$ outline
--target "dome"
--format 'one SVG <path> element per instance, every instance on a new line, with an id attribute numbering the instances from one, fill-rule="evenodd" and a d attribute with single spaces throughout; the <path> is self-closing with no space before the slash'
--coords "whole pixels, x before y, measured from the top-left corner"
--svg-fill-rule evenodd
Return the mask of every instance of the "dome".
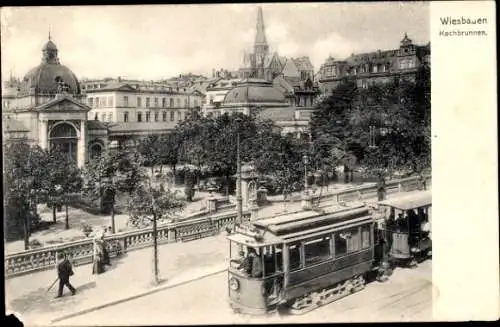
<path id="1" fill-rule="evenodd" d="M 59 60 L 57 47 L 53 41 L 49 38 L 48 42 L 44 46 L 42 50 L 43 55 L 41 64 L 29 71 L 22 80 L 20 90 L 23 91 L 30 91 L 33 89 L 38 93 L 58 93 L 62 91 L 74 94 L 80 94 L 81 92 L 80 85 L 74 73 L 70 69 L 65 66 L 60 64 Z"/>
<path id="2" fill-rule="evenodd" d="M 285 103 L 285 97 L 280 91 L 273 87 L 272 83 L 264 80 L 248 79 L 240 83 L 225 95 L 224 104 L 254 103 Z"/>
<path id="3" fill-rule="evenodd" d="M 49 40 L 45 45 L 43 48 L 43 50 L 57 50 L 57 47 L 54 42 L 50 39 Z"/>
<path id="4" fill-rule="evenodd" d="M 67 93 L 73 93 L 80 94 L 80 85 L 74 73 L 70 69 L 63 65 L 47 63 L 43 63 L 28 72 L 23 79 L 21 85 L 21 91 L 28 91 L 33 88 L 39 93 L 54 93 L 58 92 L 58 86 L 63 83 L 67 85 Z"/>

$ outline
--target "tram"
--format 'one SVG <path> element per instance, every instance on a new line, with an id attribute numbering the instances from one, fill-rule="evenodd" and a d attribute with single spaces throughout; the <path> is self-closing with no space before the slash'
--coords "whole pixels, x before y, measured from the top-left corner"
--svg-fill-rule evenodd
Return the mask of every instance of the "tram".
<path id="1" fill-rule="evenodd" d="M 381 225 L 371 209 L 363 204 L 331 212 L 306 211 L 254 221 L 234 226 L 233 232 L 228 234 L 230 263 L 228 270 L 228 293 L 230 305 L 235 312 L 249 314 L 265 314 L 285 310 L 291 314 L 302 314 L 356 292 L 361 291 L 372 277 L 385 271 L 380 267 L 390 258 L 404 258 L 403 253 L 417 253 L 416 249 L 428 249 L 426 241 L 421 237 L 418 244 L 413 243 L 413 228 L 407 231 L 408 251 L 399 245 L 399 236 L 394 236 L 390 249 L 380 236 L 389 231 L 387 223 Z M 400 202 L 381 201 L 379 209 L 385 207 L 404 210 L 408 207 L 401 204 Z M 419 195 L 423 199 L 414 201 L 410 207 L 427 208 L 431 205 L 424 200 L 427 195 Z M 393 231 L 391 235 L 404 235 L 405 232 Z"/>
<path id="2" fill-rule="evenodd" d="M 379 222 L 379 232 L 385 243 L 385 252 L 388 252 L 388 257 L 393 265 L 399 265 L 415 267 L 419 261 L 432 255 L 431 225 L 431 218 L 432 196 L 430 191 L 409 192 L 404 195 L 378 202 L 382 220 Z"/>
<path id="3" fill-rule="evenodd" d="M 235 312 L 258 314 L 274 311 L 283 306 L 292 314 L 303 314 L 317 307 L 363 289 L 365 285 L 364 275 L 372 270 L 374 254 L 374 222 L 368 208 L 361 206 L 324 214 L 307 211 L 289 215 L 255 221 L 246 225 L 235 226 L 235 233 L 228 236 L 230 244 L 230 265 L 228 271 L 229 294 L 230 304 Z M 253 258 L 250 267 L 244 263 L 249 256 Z"/>

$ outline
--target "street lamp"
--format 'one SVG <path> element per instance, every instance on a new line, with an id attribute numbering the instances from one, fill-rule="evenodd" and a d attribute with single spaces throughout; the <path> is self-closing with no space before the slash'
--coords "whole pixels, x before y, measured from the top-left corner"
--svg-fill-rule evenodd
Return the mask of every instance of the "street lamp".
<path id="1" fill-rule="evenodd" d="M 240 128 L 241 118 L 236 118 L 235 120 L 237 124 L 237 182 L 236 197 L 237 213 L 236 222 L 237 224 L 241 224 L 243 215 L 242 212 L 242 178 L 241 169 L 240 146 Z"/>
<path id="2" fill-rule="evenodd" d="M 307 154 L 305 154 L 304 156 L 303 154 L 304 172 L 304 185 L 305 189 L 304 192 L 306 196 L 308 193 L 308 189 L 307 172 L 307 166 L 309 162 L 309 158 Z"/>

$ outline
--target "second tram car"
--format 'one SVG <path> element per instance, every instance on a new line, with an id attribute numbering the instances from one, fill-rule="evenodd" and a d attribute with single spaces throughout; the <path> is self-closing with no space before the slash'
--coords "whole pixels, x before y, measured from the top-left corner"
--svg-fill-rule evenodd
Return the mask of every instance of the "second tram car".
<path id="1" fill-rule="evenodd" d="M 367 206 L 360 205 L 333 212 L 323 213 L 305 211 L 287 215 L 263 219 L 235 226 L 234 231 L 228 237 L 230 248 L 230 264 L 228 270 L 228 291 L 230 305 L 236 313 L 261 314 L 275 311 L 279 308 L 285 308 L 291 314 L 302 314 L 321 306 L 363 289 L 367 278 L 376 275 L 378 280 L 382 281 L 386 280 L 388 260 L 413 258 L 415 253 L 430 250 L 430 236 L 423 231 L 416 235 L 417 230 L 411 226 L 405 231 L 388 229 L 385 214 L 379 220 Z M 381 208 L 398 208 L 412 215 L 409 211 L 415 209 L 421 223 L 429 219 L 428 210 L 431 205 L 430 192 L 422 192 L 379 202 Z M 385 237 L 389 232 L 391 240 L 389 248 Z"/>

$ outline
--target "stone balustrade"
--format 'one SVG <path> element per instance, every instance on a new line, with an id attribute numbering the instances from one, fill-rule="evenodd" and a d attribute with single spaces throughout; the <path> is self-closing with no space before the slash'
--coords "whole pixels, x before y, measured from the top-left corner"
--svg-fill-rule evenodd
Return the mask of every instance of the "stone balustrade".
<path id="1" fill-rule="evenodd" d="M 55 258 L 57 253 L 62 252 L 67 253 L 71 261 L 76 265 L 92 263 L 93 245 L 91 238 L 82 240 L 58 244 L 51 246 L 9 254 L 5 255 L 5 274 L 7 278 L 44 270 L 55 268 Z M 236 212 L 231 210 L 226 212 L 217 212 L 213 214 L 159 225 L 157 231 L 159 244 L 187 241 L 193 240 L 214 235 L 220 232 L 236 220 Z M 151 227 L 142 229 L 118 233 L 104 238 L 109 245 L 109 251 L 111 258 L 125 252 L 151 246 L 153 242 L 153 231 Z M 376 197 L 377 192 L 376 185 L 368 185 L 341 191 L 331 194 L 321 196 L 321 198 L 331 198 L 338 203 L 342 202 L 357 201 L 361 199 Z M 387 194 L 398 192 L 416 190 L 419 186 L 418 176 L 389 182 L 385 185 Z M 249 220 L 251 216 L 251 210 L 244 210 L 243 215 L 244 220 Z M 230 204 L 224 201 L 222 207 L 234 208 L 234 204 Z M 427 184 L 430 187 L 430 176 L 426 176 Z"/>

